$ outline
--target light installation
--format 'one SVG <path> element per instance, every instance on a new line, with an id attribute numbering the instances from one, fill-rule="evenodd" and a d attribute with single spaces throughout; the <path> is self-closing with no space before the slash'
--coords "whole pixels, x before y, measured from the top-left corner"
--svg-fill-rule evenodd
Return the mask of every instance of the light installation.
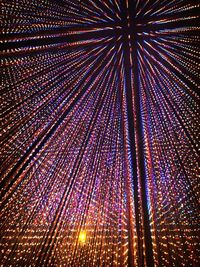
<path id="1" fill-rule="evenodd" d="M 1 91 L 1 141 L 0 254 L 0 266 L 180 266 L 198 266 L 200 262 L 199 191 L 198 170 L 200 136 L 199 117 L 199 23 L 200 5 L 197 1 L 175 0 L 82 0 L 62 0 L 58 1 L 48 0 L 3 0 L 1 6 L 3 18 L 1 49 L 2 76 Z"/>

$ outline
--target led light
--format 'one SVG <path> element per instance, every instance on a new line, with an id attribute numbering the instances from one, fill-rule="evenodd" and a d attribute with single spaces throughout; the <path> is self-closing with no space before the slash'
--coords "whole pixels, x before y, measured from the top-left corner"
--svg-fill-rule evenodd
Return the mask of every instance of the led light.
<path id="1" fill-rule="evenodd" d="M 87 231 L 81 230 L 79 234 L 79 239 L 78 237 L 79 243 L 84 244 L 86 243 L 86 235 L 87 237 L 86 232 Z"/>

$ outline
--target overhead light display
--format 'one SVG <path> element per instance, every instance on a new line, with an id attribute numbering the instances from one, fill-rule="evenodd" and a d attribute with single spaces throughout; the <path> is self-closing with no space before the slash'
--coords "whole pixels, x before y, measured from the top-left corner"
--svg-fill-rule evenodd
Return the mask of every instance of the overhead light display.
<path id="1" fill-rule="evenodd" d="M 1 7 L 3 18 L 1 49 L 2 76 L 0 109 L 2 118 L 1 122 L 0 207 L 0 266 L 87 266 L 148 266 L 200 266 L 199 180 L 198 175 L 200 132 L 199 109 L 199 23 L 200 5 L 198 1 L 174 0 L 73 0 L 23 0 L 2 0 Z"/>

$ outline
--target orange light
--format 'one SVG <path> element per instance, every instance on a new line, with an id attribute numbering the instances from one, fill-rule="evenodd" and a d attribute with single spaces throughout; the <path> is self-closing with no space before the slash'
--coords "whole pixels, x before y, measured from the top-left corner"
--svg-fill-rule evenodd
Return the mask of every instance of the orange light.
<path id="1" fill-rule="evenodd" d="M 82 231 L 82 229 L 79 234 L 79 238 L 78 239 L 81 244 L 84 244 L 86 241 L 86 231 Z"/>

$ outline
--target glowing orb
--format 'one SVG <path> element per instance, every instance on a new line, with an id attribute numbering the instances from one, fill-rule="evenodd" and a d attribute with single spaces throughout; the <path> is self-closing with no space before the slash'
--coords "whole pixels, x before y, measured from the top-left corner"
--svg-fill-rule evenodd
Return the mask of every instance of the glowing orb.
<path id="1" fill-rule="evenodd" d="M 86 231 L 80 231 L 79 238 L 78 239 L 81 244 L 84 244 L 86 241 Z"/>

